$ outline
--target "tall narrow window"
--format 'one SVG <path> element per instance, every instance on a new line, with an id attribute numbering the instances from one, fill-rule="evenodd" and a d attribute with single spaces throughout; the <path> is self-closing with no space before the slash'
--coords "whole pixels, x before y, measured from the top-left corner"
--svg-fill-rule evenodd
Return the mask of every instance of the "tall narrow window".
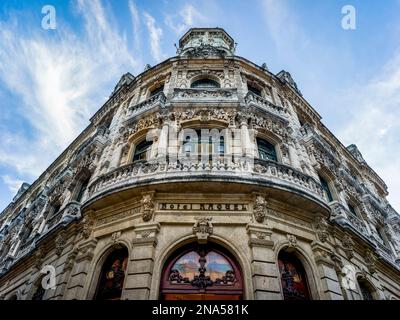
<path id="1" fill-rule="evenodd" d="M 220 87 L 219 83 L 213 80 L 204 78 L 206 79 L 202 79 L 195 81 L 191 84 L 191 88 L 218 88 Z"/>
<path id="2" fill-rule="evenodd" d="M 128 252 L 126 248 L 118 249 L 112 252 L 107 258 L 103 266 L 100 277 L 95 297 L 96 300 L 120 300 L 123 288 L 124 281 L 128 258 Z"/>
<path id="3" fill-rule="evenodd" d="M 281 278 L 282 289 L 284 297 L 284 300 L 310 300 L 310 296 L 305 271 L 300 261 L 296 256 L 291 253 L 283 252 L 283 251 L 279 253 L 278 260 L 279 270 Z"/>
<path id="4" fill-rule="evenodd" d="M 160 93 L 161 92 L 163 92 L 164 88 L 164 86 L 159 86 L 161 87 L 158 87 L 154 89 L 150 92 L 150 97 L 154 96 Z"/>
<path id="5" fill-rule="evenodd" d="M 87 189 L 90 180 L 90 176 L 89 176 L 82 182 L 79 188 L 79 191 L 77 195 L 76 200 L 77 202 L 81 202 L 82 199 L 84 194 Z"/>
<path id="6" fill-rule="evenodd" d="M 150 157 L 151 150 L 152 144 L 154 142 L 145 140 L 141 142 L 136 146 L 134 154 L 133 161 L 142 160 L 148 160 Z"/>
<path id="7" fill-rule="evenodd" d="M 220 155 L 224 155 L 225 151 L 225 148 L 224 137 L 222 136 L 221 135 L 218 147 L 218 154 Z"/>
<path id="8" fill-rule="evenodd" d="M 258 148 L 259 158 L 263 160 L 268 160 L 277 161 L 277 156 L 275 148 L 276 147 L 264 139 L 258 138 L 257 139 L 257 144 Z"/>
<path id="9" fill-rule="evenodd" d="M 249 85 L 248 86 L 248 91 L 251 92 L 256 95 L 261 97 L 262 95 L 261 90 L 253 86 Z"/>
<path id="10" fill-rule="evenodd" d="M 350 204 L 348 204 L 348 206 L 350 213 L 354 215 L 354 216 L 358 216 L 357 215 L 355 208 Z"/>
<path id="11" fill-rule="evenodd" d="M 320 181 L 325 195 L 329 202 L 333 201 L 333 197 L 331 192 L 327 181 L 320 176 L 319 177 Z"/>
<path id="12" fill-rule="evenodd" d="M 42 279 L 40 279 L 40 280 L 37 287 L 35 292 L 32 297 L 32 300 L 43 300 L 44 296 L 46 290 L 43 288 L 42 283 Z"/>
<path id="13" fill-rule="evenodd" d="M 360 281 L 360 279 L 358 282 L 361 293 L 362 299 L 365 300 L 374 300 L 373 296 L 370 290 L 364 281 Z"/>

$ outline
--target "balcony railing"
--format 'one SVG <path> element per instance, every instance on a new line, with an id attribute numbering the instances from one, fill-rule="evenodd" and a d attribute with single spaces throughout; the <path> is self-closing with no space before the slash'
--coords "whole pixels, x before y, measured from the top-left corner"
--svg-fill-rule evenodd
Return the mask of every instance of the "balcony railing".
<path id="1" fill-rule="evenodd" d="M 188 180 L 199 179 L 211 179 L 216 178 L 220 180 L 225 178 L 228 181 L 235 181 L 249 183 L 260 183 L 264 182 L 269 185 L 302 190 L 301 194 L 306 193 L 322 202 L 326 202 L 324 196 L 323 190 L 320 184 L 314 179 L 288 166 L 272 161 L 256 160 L 253 162 L 248 159 L 240 159 L 233 161 L 225 159 L 214 161 L 194 161 L 186 159 L 173 162 L 135 162 L 121 167 L 101 176 L 90 185 L 89 192 L 89 201 L 99 195 L 107 192 L 112 191 L 132 185 L 136 185 L 149 180 L 162 183 L 170 179 Z"/>
<path id="2" fill-rule="evenodd" d="M 75 218 L 79 218 L 80 216 L 80 203 L 74 201 L 67 204 L 65 208 L 56 213 L 51 217 L 48 219 L 47 223 L 47 227 L 45 230 L 45 232 L 53 228 L 59 223 L 63 220 L 67 220 L 65 219 L 71 220 Z"/>
<path id="3" fill-rule="evenodd" d="M 194 103 L 199 102 L 199 103 L 210 102 L 214 103 L 223 102 L 238 102 L 237 88 L 225 88 L 223 89 L 219 88 L 195 89 L 193 88 L 187 89 L 178 88 L 174 89 L 171 101 L 173 103 L 185 102 L 190 102 Z"/>
<path id="4" fill-rule="evenodd" d="M 254 106 L 257 107 L 262 110 L 279 117 L 284 119 L 288 118 L 286 113 L 285 108 L 282 107 L 274 104 L 268 100 L 261 97 L 257 95 L 252 92 L 248 92 L 245 98 L 245 102 L 250 106 Z"/>
<path id="5" fill-rule="evenodd" d="M 128 120 L 140 114 L 145 112 L 158 106 L 162 106 L 165 104 L 166 98 L 166 97 L 163 92 L 159 92 L 159 93 L 138 104 L 129 107 L 128 110 L 127 116 Z"/>
<path id="6" fill-rule="evenodd" d="M 331 204 L 331 208 L 333 213 L 332 216 L 332 220 L 335 220 L 339 222 L 337 223 L 343 224 L 343 223 L 348 225 L 349 226 L 360 235 L 369 239 L 370 237 L 366 227 L 363 221 L 347 210 L 343 205 L 338 202 L 335 202 Z"/>

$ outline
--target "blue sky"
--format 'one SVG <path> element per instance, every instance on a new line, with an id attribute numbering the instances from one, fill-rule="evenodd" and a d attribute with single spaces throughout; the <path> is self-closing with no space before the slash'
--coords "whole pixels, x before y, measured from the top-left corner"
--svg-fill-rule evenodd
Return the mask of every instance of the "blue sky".
<path id="1" fill-rule="evenodd" d="M 238 43 L 236 53 L 260 65 L 265 62 L 274 74 L 284 69 L 290 72 L 305 97 L 322 116 L 324 124 L 346 145 L 356 143 L 367 161 L 386 182 L 390 193 L 389 199 L 396 210 L 400 211 L 400 181 L 398 177 L 400 148 L 400 1 L 306 0 L 253 0 L 249 1 L 229 0 L 176 1 L 168 0 L 45 0 L 3 0 L 0 7 L 0 211 L 8 205 L 22 181 L 33 182 L 39 175 L 88 124 L 90 116 L 104 103 L 122 74 L 128 71 L 135 75 L 143 71 L 146 63 L 153 65 L 175 54 L 174 42 L 191 26 L 223 27 Z M 41 12 L 43 5 L 53 5 L 56 10 L 57 29 L 45 30 L 40 26 L 43 16 Z M 341 26 L 343 5 L 353 5 L 356 10 L 356 30 L 344 30 Z"/>

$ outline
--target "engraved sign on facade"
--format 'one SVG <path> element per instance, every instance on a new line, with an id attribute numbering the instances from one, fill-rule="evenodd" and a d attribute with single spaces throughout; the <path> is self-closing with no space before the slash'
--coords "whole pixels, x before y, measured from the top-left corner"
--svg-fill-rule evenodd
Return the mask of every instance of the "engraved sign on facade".
<path id="1" fill-rule="evenodd" d="M 248 210 L 247 204 L 239 203 L 159 203 L 159 210 L 164 211 L 239 211 L 239 212 Z"/>

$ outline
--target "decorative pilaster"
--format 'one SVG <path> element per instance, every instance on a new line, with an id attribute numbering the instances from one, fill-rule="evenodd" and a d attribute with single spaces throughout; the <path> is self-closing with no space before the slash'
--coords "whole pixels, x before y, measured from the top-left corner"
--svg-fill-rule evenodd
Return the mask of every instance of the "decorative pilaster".
<path id="1" fill-rule="evenodd" d="M 279 274 L 273 249 L 274 242 L 271 240 L 272 230 L 265 225 L 259 224 L 248 224 L 246 227 L 249 238 L 249 245 L 251 249 L 251 266 L 254 291 L 254 299 L 259 300 L 278 300 L 282 299 L 280 289 L 280 283 Z"/>
<path id="2" fill-rule="evenodd" d="M 135 227 L 136 236 L 132 241 L 132 250 L 128 267 L 122 299 L 126 299 L 133 300 L 131 299 L 145 300 L 149 299 L 151 287 L 151 281 L 153 273 L 153 269 L 155 252 L 155 248 L 157 244 L 157 234 L 159 233 L 160 227 L 159 223 L 143 223 Z"/>
<path id="3" fill-rule="evenodd" d="M 71 272 L 71 276 L 67 286 L 67 290 L 65 294 L 64 299 L 86 299 L 84 288 L 85 282 L 86 282 L 90 264 L 93 258 L 95 249 L 97 244 L 97 239 L 93 238 L 90 238 L 80 243 L 77 254 L 75 260 L 75 264 Z"/>
<path id="4" fill-rule="evenodd" d="M 314 254 L 315 261 L 317 265 L 319 274 L 323 288 L 323 295 L 322 299 L 329 300 L 343 300 L 343 296 L 340 281 L 338 276 L 336 272 L 337 267 L 335 263 L 331 258 L 333 254 L 332 250 L 324 244 L 318 241 L 314 241 L 311 245 L 312 250 Z"/>

